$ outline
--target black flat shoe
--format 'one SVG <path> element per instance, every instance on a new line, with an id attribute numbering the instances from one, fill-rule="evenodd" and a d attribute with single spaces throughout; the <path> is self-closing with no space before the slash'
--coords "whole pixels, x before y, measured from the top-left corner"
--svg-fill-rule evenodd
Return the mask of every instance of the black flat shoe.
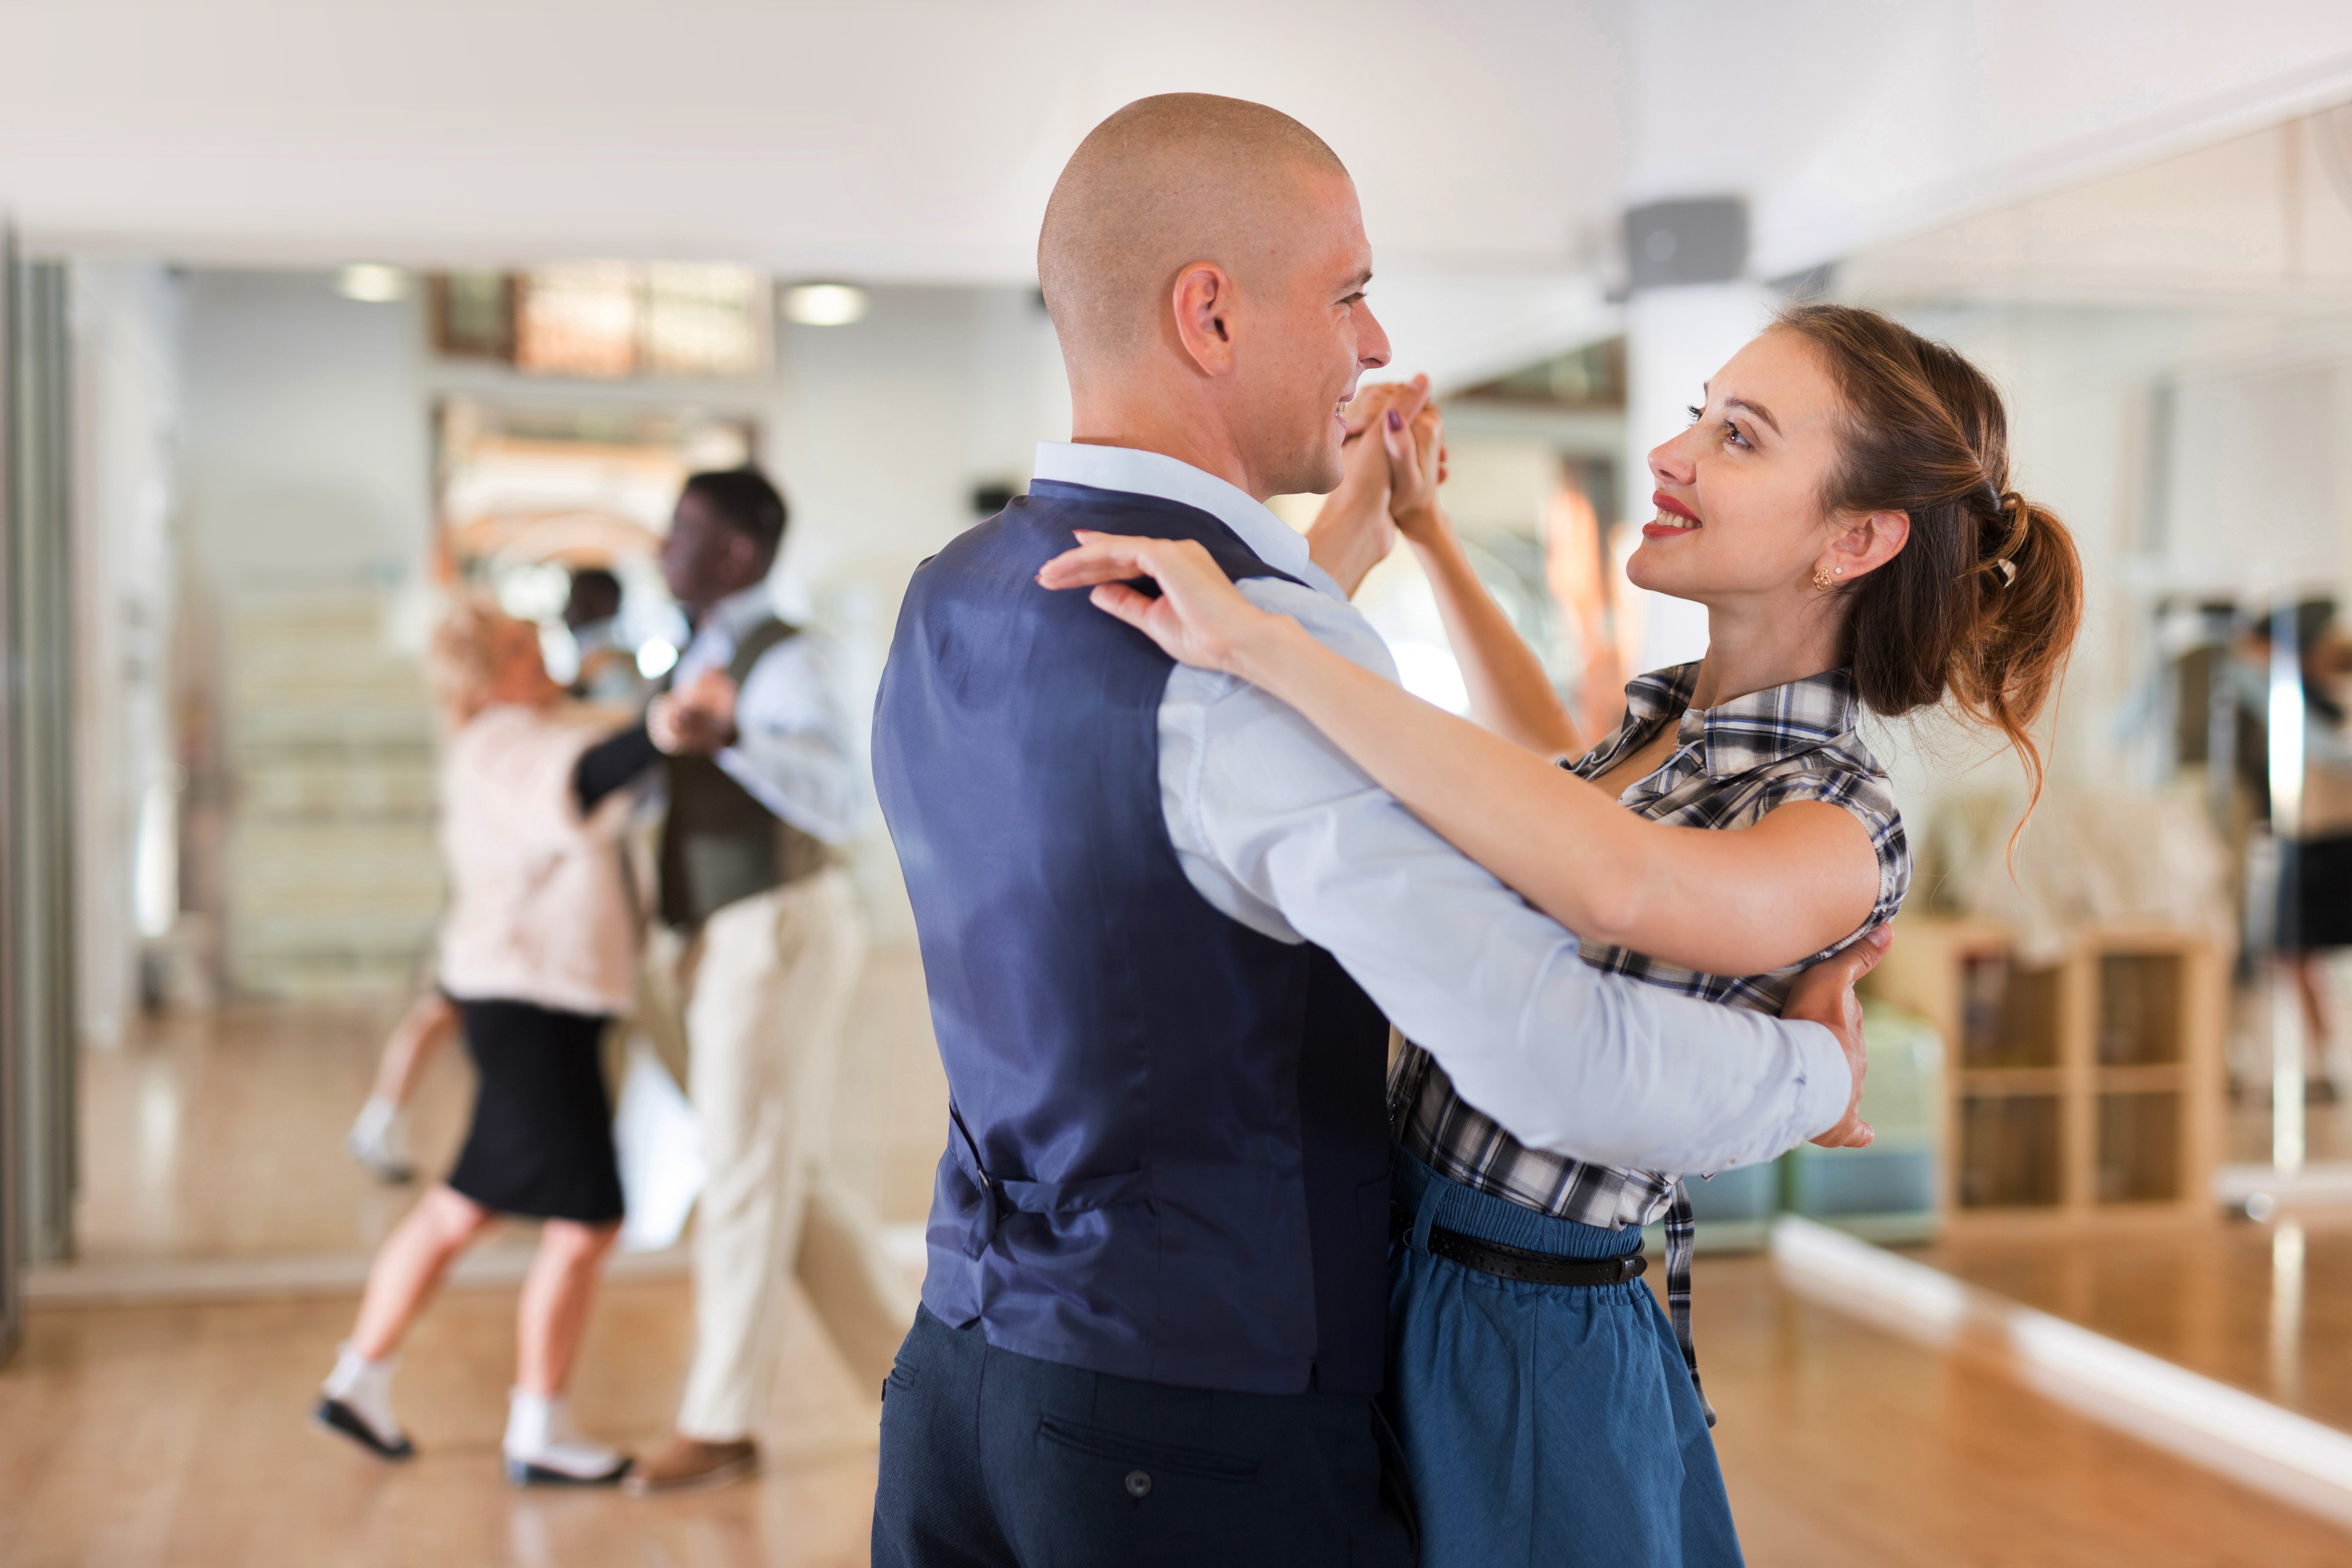
<path id="1" fill-rule="evenodd" d="M 414 1457 L 416 1448 L 404 1434 L 394 1442 L 386 1442 L 359 1413 L 337 1399 L 322 1395 L 313 1411 L 313 1420 L 319 1426 L 352 1440 L 377 1457 L 391 1461 L 405 1460 Z"/>
<path id="2" fill-rule="evenodd" d="M 583 1476 L 511 1458 L 504 1459 L 506 1478 L 515 1487 L 547 1486 L 595 1488 L 618 1485 L 629 1470 L 632 1461 L 625 1457 L 609 1471 L 594 1475 Z"/>

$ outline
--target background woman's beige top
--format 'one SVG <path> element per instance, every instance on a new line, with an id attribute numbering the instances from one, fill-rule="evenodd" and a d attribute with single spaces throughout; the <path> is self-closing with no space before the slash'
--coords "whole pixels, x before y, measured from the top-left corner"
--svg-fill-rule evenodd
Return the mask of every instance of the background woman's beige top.
<path id="1" fill-rule="evenodd" d="M 515 999 L 583 1014 L 624 1014 L 632 1004 L 638 922 L 619 843 L 635 797 L 625 789 L 608 795 L 583 817 L 572 780 L 581 754 L 604 734 L 605 726 L 567 704 L 546 709 L 496 705 L 482 711 L 454 735 L 445 756 L 442 838 L 454 895 L 441 931 L 440 985 L 456 999 Z"/>

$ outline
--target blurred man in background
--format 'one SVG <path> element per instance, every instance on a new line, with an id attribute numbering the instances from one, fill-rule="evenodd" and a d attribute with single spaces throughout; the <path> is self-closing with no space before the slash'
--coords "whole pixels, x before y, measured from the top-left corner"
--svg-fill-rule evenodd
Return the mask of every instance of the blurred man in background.
<path id="1" fill-rule="evenodd" d="M 697 1349 L 672 1440 L 630 1473 L 633 1492 L 723 1484 L 757 1468 L 756 1429 L 774 1375 L 783 1271 L 792 1265 L 833 1339 L 866 1386 L 877 1388 L 913 1316 L 908 1293 L 880 1250 L 870 1213 L 831 1173 L 827 1142 L 842 1026 L 866 940 L 850 882 L 836 858 L 866 801 L 856 752 L 831 687 L 824 639 L 778 618 L 766 584 L 788 521 L 784 500 L 762 474 L 750 468 L 694 475 L 680 496 L 661 560 L 671 589 L 695 631 L 673 674 L 673 689 L 648 706 L 646 733 L 667 758 L 669 807 L 659 852 L 661 931 L 649 963 L 650 1014 L 682 1024 L 691 1099 L 701 1120 L 707 1171 L 695 1236 Z"/>

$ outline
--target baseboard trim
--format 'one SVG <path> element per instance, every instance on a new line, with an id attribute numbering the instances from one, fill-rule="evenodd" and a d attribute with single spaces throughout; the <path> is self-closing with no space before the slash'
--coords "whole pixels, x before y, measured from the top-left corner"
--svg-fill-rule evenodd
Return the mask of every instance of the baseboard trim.
<path id="1" fill-rule="evenodd" d="M 87 1260 L 32 1266 L 25 1276 L 24 1300 L 31 1308 L 247 1300 L 317 1295 L 355 1295 L 363 1289 L 373 1255 L 351 1253 L 224 1258 L 128 1258 Z M 467 1253 L 453 1268 L 446 1284 L 451 1289 L 512 1288 L 523 1279 L 535 1248 L 527 1244 L 501 1239 Z M 655 1251 L 613 1253 L 604 1274 L 610 1279 L 668 1279 L 690 1271 L 689 1243 L 680 1242 Z M 914 1223 L 881 1226 L 879 1238 L 884 1254 L 919 1282 L 927 1257 L 924 1225 Z"/>
<path id="2" fill-rule="evenodd" d="M 355 1295 L 364 1288 L 373 1255 L 352 1253 L 230 1258 L 154 1258 L 84 1260 L 31 1267 L 25 1277 L 24 1300 L 30 1308 L 247 1300 L 320 1295 Z M 512 1288 L 522 1280 L 536 1248 L 503 1242 L 467 1252 L 452 1268 L 446 1289 Z M 662 1279 L 682 1276 L 689 1267 L 687 1248 L 682 1245 L 644 1253 L 614 1252 L 606 1267 L 607 1279 Z"/>
<path id="3" fill-rule="evenodd" d="M 1999 1362 L 2028 1386 L 2111 1426 L 2305 1510 L 2352 1526 L 2352 1435 L 2081 1327 L 1972 1286 L 1934 1268 L 1809 1220 L 1784 1215 L 1774 1226 L 1772 1252 L 1790 1288 L 1839 1310 L 1851 1311 L 1916 1340 Z"/>

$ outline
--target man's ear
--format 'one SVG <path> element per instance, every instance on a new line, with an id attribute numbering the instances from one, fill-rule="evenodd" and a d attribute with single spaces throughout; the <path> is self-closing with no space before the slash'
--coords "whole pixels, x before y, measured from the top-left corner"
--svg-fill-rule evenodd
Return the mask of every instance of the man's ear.
<path id="1" fill-rule="evenodd" d="M 1231 373 L 1235 363 L 1233 318 L 1237 301 L 1237 290 L 1230 275 L 1212 261 L 1191 262 L 1179 272 L 1172 291 L 1173 316 L 1179 341 L 1187 354 L 1205 375 L 1217 378 Z"/>
<path id="2" fill-rule="evenodd" d="M 738 529 L 728 528 L 726 551 L 731 576 L 737 581 L 747 584 L 758 581 L 767 574 L 760 565 L 761 544 L 748 533 Z"/>

